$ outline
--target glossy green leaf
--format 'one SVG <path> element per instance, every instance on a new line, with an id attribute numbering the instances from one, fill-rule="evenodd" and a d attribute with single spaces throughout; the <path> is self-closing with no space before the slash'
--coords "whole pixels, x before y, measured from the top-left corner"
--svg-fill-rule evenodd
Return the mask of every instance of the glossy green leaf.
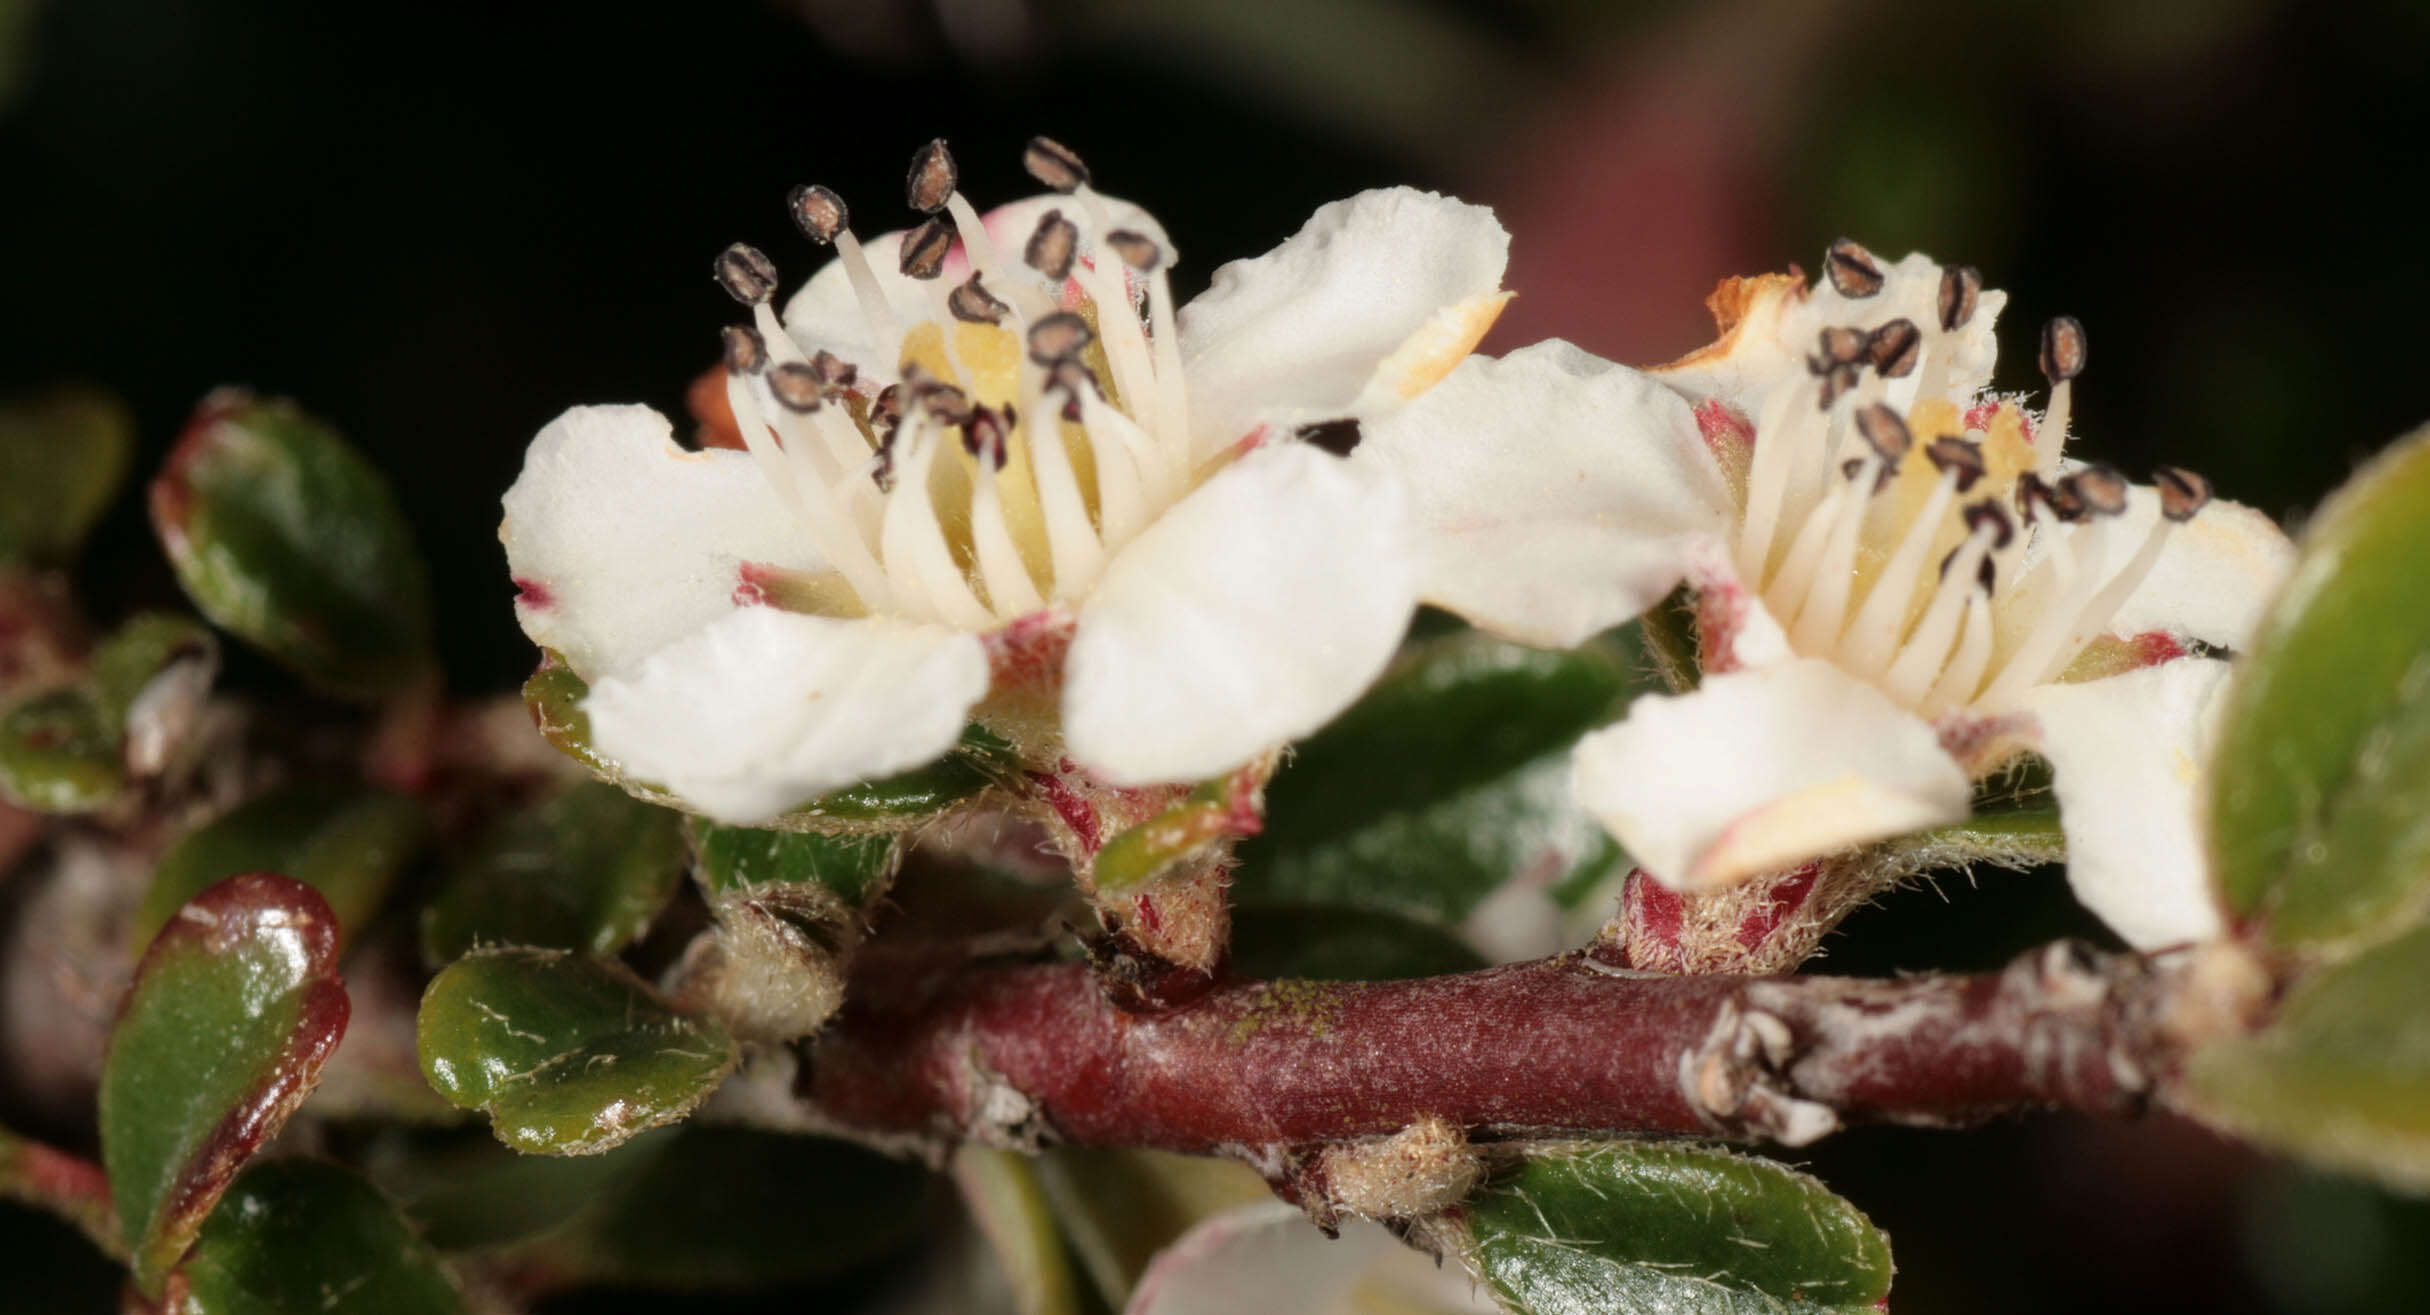
<path id="1" fill-rule="evenodd" d="M 366 786 L 314 782 L 279 787 L 187 832 L 163 857 L 131 927 L 135 945 L 144 943 L 197 893 L 234 873 L 273 870 L 310 885 L 327 900 L 337 919 L 341 948 L 349 943 L 378 910 L 427 829 L 420 804 L 405 795 Z"/>
<path id="2" fill-rule="evenodd" d="M 2336 966 L 2318 971 L 2296 988 L 2273 1023 L 2253 1036 L 2217 1042 L 2196 1052 L 2188 1066 L 2185 1101 L 2199 1117 L 2274 1148 L 2339 1169 L 2370 1175 L 2414 1192 L 2430 1192 L 2430 990 L 2430 928 L 2418 928 Z"/>
<path id="3" fill-rule="evenodd" d="M 512 944 L 576 950 L 602 956 L 616 953 L 646 931 L 682 878 L 685 855 L 680 813 L 636 800 L 611 784 L 582 781 L 536 807 L 509 815 L 494 825 L 468 860 L 456 866 L 437 896 L 423 911 L 421 932 L 424 957 L 436 967 L 480 944 Z"/>
<path id="4" fill-rule="evenodd" d="M 770 824 L 773 830 L 844 834 L 905 829 L 977 796 L 1018 765 L 1010 744 L 976 724 L 966 728 L 957 749 L 933 763 L 882 779 L 844 788 L 786 813 Z M 628 779 L 618 763 L 599 754 L 592 745 L 589 721 L 581 703 L 588 695 L 588 683 L 557 655 L 544 650 L 543 664 L 525 684 L 521 693 L 542 736 L 556 749 L 642 799 L 675 808 L 682 804 L 657 785 Z"/>
<path id="5" fill-rule="evenodd" d="M 2323 950 L 2393 932 L 2430 912 L 2430 570 L 2430 432 L 2424 430 L 2372 462 L 2327 503 L 2306 530 L 2297 565 L 2240 664 L 2222 722 L 2210 812 L 2216 869 L 2229 907 L 2281 947 Z"/>
<path id="6" fill-rule="evenodd" d="M 815 1280 L 860 1265 L 928 1235 L 937 1224 L 935 1177 L 920 1168 L 843 1142 L 718 1126 L 687 1125 L 668 1133 L 669 1146 L 603 1193 L 599 1205 L 521 1253 L 532 1263 L 569 1281 L 640 1286 L 663 1290 L 740 1290 Z"/>
<path id="7" fill-rule="evenodd" d="M 107 509 L 126 476 L 133 448 L 134 418 L 121 401 L 91 389 L 71 387 L 0 402 L 0 561 L 63 566 L 73 558 L 89 530 Z"/>
<path id="8" fill-rule="evenodd" d="M 1604 831 L 1569 797 L 1567 752 L 1580 735 L 1615 718 L 1630 689 L 1629 656 L 1618 648 L 1595 643 L 1570 652 L 1538 652 L 1467 631 L 1415 644 L 1360 703 L 1302 745 L 1268 789 L 1265 832 L 1242 845 L 1234 893 L 1239 904 L 1326 905 L 1384 909 L 1453 926 L 1497 888 L 1521 873 L 1550 874 L 1554 888 L 1578 896 L 1617 866 L 1620 856 Z"/>
<path id="9" fill-rule="evenodd" d="M 1486 961 L 1463 941 L 1434 923 L 1383 911 L 1329 907 L 1298 908 L 1268 906 L 1235 911 L 1230 963 L 1234 973 L 1249 978 L 1302 978 L 1345 981 L 1376 981 L 1421 978 L 1485 967 Z"/>
<path id="10" fill-rule="evenodd" d="M 418 1044 L 424 1074 L 436 1091 L 460 1108 L 486 1111 L 500 1140 L 525 1152 L 568 1155 L 598 1153 L 644 1130 L 686 1117 L 731 1071 L 738 1059 L 734 1041 L 714 1021 L 677 1013 L 623 966 L 562 951 L 510 947 L 475 950 L 440 973 L 424 994 L 418 1020 Z"/>
<path id="11" fill-rule="evenodd" d="M 704 891 L 712 897 L 774 885 L 807 885 L 822 888 L 847 908 L 862 909 L 885 892 L 899 863 L 901 840 L 890 834 L 830 835 L 727 826 L 694 816 L 688 824 L 697 861 L 694 871 Z"/>
<path id="12" fill-rule="evenodd" d="M 312 1088 L 344 1030 L 350 1007 L 336 968 L 338 928 L 329 904 L 309 886 L 277 875 L 247 874 L 218 883 L 188 902 L 145 951 L 111 1036 L 101 1079 L 99 1117 L 103 1156 L 139 1287 L 152 1293 L 184 1253 L 245 1160 L 279 1129 Z"/>
<path id="13" fill-rule="evenodd" d="M 443 1315 L 463 1309 L 462 1299 L 430 1248 L 416 1236 L 394 1206 L 367 1182 L 336 1165 L 304 1160 L 281 1160 L 253 1166 L 238 1180 L 205 1224 L 193 1253 L 171 1285 L 170 1315 Z"/>
<path id="14" fill-rule="evenodd" d="M 291 404 L 224 389 L 203 401 L 149 491 L 153 525 L 188 595 L 208 617 L 334 694 L 370 698 L 394 694 L 423 680 L 433 669 L 426 576 L 404 520 L 383 478 L 331 428 Z"/>
<path id="15" fill-rule="evenodd" d="M 50 690 L 24 699 L 0 713 L 0 799 L 40 813 L 75 814 L 101 810 L 118 798 L 126 783 L 120 741 L 104 708 L 89 686 L 77 685 Z"/>
<path id="16" fill-rule="evenodd" d="M 1757 1315 L 1866 1310 L 1887 1299 L 1893 1268 L 1887 1240 L 1857 1209 L 1813 1179 L 1779 1164 L 1716 1149 L 1674 1144 L 1620 1143 L 1550 1148 L 1532 1152 L 1521 1165 L 1498 1175 L 1463 1208 L 1470 1241 L 1467 1260 L 1508 1308 L 1531 1314 L 1675 1312 L 1679 1315 Z"/>

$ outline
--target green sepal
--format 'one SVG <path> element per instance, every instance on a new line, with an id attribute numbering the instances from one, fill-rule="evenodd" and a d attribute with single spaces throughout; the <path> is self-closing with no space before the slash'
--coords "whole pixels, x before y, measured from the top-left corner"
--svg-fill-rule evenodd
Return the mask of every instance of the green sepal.
<path id="1" fill-rule="evenodd" d="M 152 523 L 187 594 L 205 615 L 332 694 L 369 700 L 394 695 L 425 683 L 434 668 L 427 577 L 405 520 L 382 476 L 331 428 L 284 400 L 260 400 L 238 390 L 223 390 L 204 399 L 150 489 Z"/>
<path id="2" fill-rule="evenodd" d="M 2257 630 L 2229 688 L 2216 747 L 2208 813 L 2215 870 L 2228 909 L 2274 945 L 2304 953 L 2335 954 L 2403 929 L 2430 913 L 2430 570 L 2430 431 L 2425 429 L 2378 457 L 2326 503 L 2306 529 L 2295 568 Z"/>
<path id="3" fill-rule="evenodd" d="M 206 1222 L 194 1250 L 172 1282 L 171 1315 L 449 1315 L 463 1309 L 462 1299 L 436 1256 L 381 1192 L 352 1172 L 324 1162 L 289 1159 L 255 1165 L 242 1175 Z"/>
<path id="4" fill-rule="evenodd" d="M 2410 1192 L 2430 1194 L 2430 928 L 2421 926 L 2339 965 L 2317 970 L 2294 989 L 2277 1017 L 2261 1032 L 2212 1043 L 2193 1053 L 2179 1099 L 2197 1117 L 2284 1153 L 2349 1172 L 2363 1174 Z"/>
<path id="5" fill-rule="evenodd" d="M 107 509 L 125 480 L 133 451 L 135 423 L 131 412 L 119 400 L 91 388 L 66 387 L 0 402 L 0 564 L 63 566 L 72 561 L 90 530 Z"/>
<path id="6" fill-rule="evenodd" d="M 674 892 L 685 870 L 682 814 L 637 800 L 612 785 L 588 781 L 572 784 L 538 806 L 514 812 L 495 823 L 422 911 L 421 944 L 425 960 L 435 969 L 481 944 L 527 945 L 611 956 L 642 935 Z"/>
<path id="7" fill-rule="evenodd" d="M 694 875 L 711 902 L 731 893 L 745 893 L 771 886 L 813 886 L 827 892 L 843 907 L 861 911 L 885 892 L 900 862 L 902 841 L 891 833 L 831 835 L 728 826 L 693 816 L 687 823 L 695 858 Z"/>
<path id="8" fill-rule="evenodd" d="M 425 1078 L 451 1105 L 487 1113 L 501 1142 L 524 1152 L 561 1155 L 598 1154 L 649 1128 L 683 1119 L 723 1081 L 739 1060 L 735 1042 L 716 1021 L 677 1012 L 622 965 L 559 951 L 517 946 L 473 950 L 438 974 L 424 994 L 418 1018 L 418 1049 Z"/>
<path id="9" fill-rule="evenodd" d="M 1859 1210 L 1812 1178 L 1770 1161 L 1706 1147 L 1645 1142 L 1532 1147 L 1520 1164 L 1498 1174 L 1457 1212 L 1466 1227 L 1465 1260 L 1509 1310 L 1531 1315 L 1592 1311 L 1661 1311 L 1692 1315 L 1783 1315 L 1871 1310 L 1887 1300 L 1893 1269 L 1888 1240 Z"/>
<path id="10" fill-rule="evenodd" d="M 1261 824 L 1252 782 L 1241 779 L 1243 772 L 1203 781 L 1179 802 L 1147 820 L 1114 835 L 1099 851 L 1091 865 L 1095 889 L 1100 896 L 1119 896 L 1129 893 L 1186 860 L 1201 855 L 1232 838 L 1255 834 Z"/>
<path id="11" fill-rule="evenodd" d="M 376 787 L 330 782 L 305 782 L 277 788 L 187 832 L 163 855 L 130 929 L 134 945 L 141 946 L 160 930 L 189 898 L 224 878 L 243 872 L 274 871 L 309 885 L 327 901 L 337 920 L 341 951 L 369 924 L 426 835 L 427 823 L 421 804 L 408 796 Z"/>
<path id="12" fill-rule="evenodd" d="M 189 901 L 151 944 L 140 961 L 108 1044 L 98 1097 L 103 1158 L 139 1289 L 155 1295 L 245 1161 L 276 1132 L 317 1082 L 322 1067 L 344 1032 L 350 1005 L 336 970 L 338 925 L 326 901 L 310 886 L 258 872 L 220 882 Z"/>

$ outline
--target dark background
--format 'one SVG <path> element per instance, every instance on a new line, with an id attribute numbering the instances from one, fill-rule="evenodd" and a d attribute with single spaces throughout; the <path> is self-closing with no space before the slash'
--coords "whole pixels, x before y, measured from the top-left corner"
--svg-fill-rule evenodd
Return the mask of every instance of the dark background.
<path id="1" fill-rule="evenodd" d="M 568 404 L 642 399 L 673 413 L 734 310 L 707 277 L 712 255 L 736 238 L 764 246 L 795 283 L 814 263 L 780 208 L 790 184 L 821 180 L 853 199 L 862 232 L 893 226 L 907 152 L 935 134 L 952 139 L 980 204 L 1025 193 L 1018 144 L 1043 131 L 1082 151 L 1105 188 L 1155 208 L 1181 249 L 1184 295 L 1222 261 L 1267 249 L 1325 199 L 1403 181 L 1494 204 L 1516 239 L 1500 348 L 1555 334 L 1632 363 L 1668 359 L 1710 336 L 1700 299 L 1719 276 L 1814 260 L 1835 235 L 1975 264 L 2012 295 L 2004 385 L 2038 387 L 2024 343 L 2048 314 L 2074 313 L 2089 327 L 2092 363 L 2076 402 L 2086 443 L 2136 473 L 2164 460 L 2206 470 L 2224 495 L 2297 517 L 2368 454 L 2430 414 L 2420 187 L 2430 135 L 2430 8 L 2406 2 L 1896 3 L 1309 0 L 1269 6 L 1213 0 L 726 0 L 649 8 L 560 3 L 368 5 L 286 0 L 0 0 L 0 393 L 74 377 L 120 393 L 140 415 L 148 469 L 202 393 L 225 382 L 291 395 L 344 428 L 390 474 L 433 562 L 448 670 L 460 689 L 503 688 L 529 670 L 493 529 L 528 437 Z M 2038 1121 L 1963 1136 L 1860 1132 L 1827 1145 L 1812 1165 L 1893 1232 L 1902 1311 L 2406 1310 L 2430 1301 L 2430 1222 L 2422 1207 L 2266 1164 L 2177 1125 Z M 1852 972 L 1974 965 L 2066 923 L 2055 881 L 1990 874 L 1859 917 L 1830 962 Z M 131 502 L 106 527 L 81 581 L 100 614 L 175 594 Z"/>

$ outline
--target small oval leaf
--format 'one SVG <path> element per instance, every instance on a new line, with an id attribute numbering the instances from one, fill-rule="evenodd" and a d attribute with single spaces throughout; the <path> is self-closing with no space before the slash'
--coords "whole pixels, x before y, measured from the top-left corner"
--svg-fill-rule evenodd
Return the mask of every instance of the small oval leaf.
<path id="1" fill-rule="evenodd" d="M 336 916 L 341 951 L 374 915 L 425 834 L 425 822 L 421 806 L 408 796 L 370 787 L 308 782 L 275 789 L 204 824 L 180 838 L 163 857 L 134 920 L 133 933 L 137 946 L 149 939 L 195 894 L 230 875 L 248 871 L 278 871 L 318 890 Z"/>
<path id="2" fill-rule="evenodd" d="M 1536 1149 L 1519 1167 L 1502 1173 L 1463 1208 L 1471 1244 L 1466 1259 L 1507 1305 L 1519 1312 L 1662 1311 L 1693 1315 L 1786 1315 L 1790 1312 L 1857 1312 L 1886 1301 L 1893 1270 L 1887 1239 L 1859 1210 L 1811 1178 L 1776 1163 L 1710 1148 L 1642 1143 L 1612 1143 Z"/>
<path id="3" fill-rule="evenodd" d="M 716 1022 L 677 1013 L 623 966 L 553 950 L 510 947 L 475 950 L 440 972 L 424 994 L 418 1021 L 419 1054 L 426 1079 L 453 1105 L 488 1112 L 499 1140 L 524 1152 L 565 1155 L 598 1153 L 647 1129 L 686 1117 L 732 1070 L 738 1058 L 734 1041 Z"/>
<path id="4" fill-rule="evenodd" d="M 383 478 L 331 428 L 284 400 L 260 400 L 240 391 L 224 390 L 204 399 L 150 489 L 153 525 L 189 597 L 217 625 L 244 638 L 330 693 L 371 699 L 403 691 L 423 680 L 433 665 L 426 575 L 405 521 Z"/>
<path id="5" fill-rule="evenodd" d="M 330 1164 L 299 1159 L 258 1164 L 244 1172 L 205 1224 L 192 1255 L 170 1283 L 169 1315 L 443 1315 L 463 1309 L 462 1300 L 436 1257 L 380 1192 L 352 1173 Z"/>
<path id="6" fill-rule="evenodd" d="M 2320 952 L 2400 930 L 2430 912 L 2430 570 L 2430 431 L 2425 429 L 2378 457 L 2328 501 L 2305 531 L 2296 565 L 2241 662 L 2224 713 L 2213 780 L 2210 814 L 2214 863 L 2229 908 L 2283 948 Z"/>
<path id="7" fill-rule="evenodd" d="M 126 785 L 120 743 L 98 698 L 88 686 L 76 685 L 46 691 L 19 702 L 0 713 L 0 799 L 36 812 L 71 815 L 99 811 L 116 800 Z"/>
<path id="8" fill-rule="evenodd" d="M 2316 972 L 2293 991 L 2276 1020 L 2257 1034 L 2214 1043 L 2196 1052 L 2188 1064 L 2184 1101 L 2195 1116 L 2278 1150 L 2342 1170 L 2369 1175 L 2408 1191 L 2430 1193 L 2430 1009 L 2430 928 L 2418 928 L 2346 962 Z"/>
<path id="9" fill-rule="evenodd" d="M 144 953 L 112 1033 L 101 1078 L 99 1114 L 103 1156 L 139 1287 L 155 1294 L 245 1160 L 281 1127 L 318 1081 L 320 1069 L 344 1032 L 350 1006 L 336 971 L 338 924 L 327 902 L 308 885 L 271 874 L 248 874 L 219 882 L 184 905 Z"/>
<path id="10" fill-rule="evenodd" d="M 520 811 L 499 821 L 422 912 L 423 957 L 436 968 L 480 944 L 514 944 L 574 950 L 602 956 L 616 953 L 644 933 L 683 877 L 682 814 L 636 800 L 611 784 L 580 781 L 535 808 Z"/>
<path id="11" fill-rule="evenodd" d="M 133 448 L 134 420 L 123 402 L 91 388 L 68 387 L 0 402 L 0 561 L 62 566 L 73 558 L 90 529 L 106 510 L 126 476 Z"/>
<path id="12" fill-rule="evenodd" d="M 1455 927 L 1495 890 L 1521 873 L 1550 873 L 1556 898 L 1581 896 L 1618 865 L 1619 853 L 1602 828 L 1571 801 L 1567 752 L 1581 734 L 1612 719 L 1631 689 L 1628 655 L 1598 642 L 1565 653 L 1531 650 L 1474 632 L 1457 632 L 1413 645 L 1358 704 L 1303 744 L 1267 789 L 1265 832 L 1242 843 L 1233 896 L 1241 904 L 1320 905 L 1382 909 Z"/>

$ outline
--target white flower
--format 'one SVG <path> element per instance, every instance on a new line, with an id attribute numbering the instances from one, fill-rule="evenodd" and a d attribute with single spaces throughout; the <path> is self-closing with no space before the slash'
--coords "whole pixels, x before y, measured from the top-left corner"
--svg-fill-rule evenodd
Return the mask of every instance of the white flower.
<path id="1" fill-rule="evenodd" d="M 727 331 L 727 396 L 750 451 L 684 451 L 646 407 L 577 407 L 542 431 L 505 503 L 504 539 L 527 633 L 591 681 L 587 706 L 598 751 L 720 819 L 758 823 L 825 791 L 930 761 L 950 748 L 973 713 L 1120 786 L 1206 778 L 1323 724 L 1371 681 L 1395 648 L 1430 575 L 1402 486 L 1379 456 L 1338 456 L 1363 436 L 1360 452 L 1425 438 L 1424 414 L 1385 433 L 1394 413 L 1463 360 L 1499 311 L 1507 238 L 1487 210 L 1401 188 L 1329 204 L 1271 254 L 1218 269 L 1206 294 L 1177 309 L 1167 280 L 1173 248 L 1152 216 L 1093 190 L 1069 152 L 1042 140 L 1030 148 L 1031 171 L 1058 191 L 980 215 L 960 195 L 941 143 L 916 159 L 910 189 L 929 223 L 859 244 L 832 192 L 797 190 L 796 221 L 838 254 L 775 316 L 775 269 L 746 246 L 720 258 L 719 280 L 752 310 L 754 327 Z M 1524 418 L 1544 402 L 1486 387 L 1468 370 L 1436 393 Z"/>
<path id="2" fill-rule="evenodd" d="M 1689 693 L 1639 698 L 1623 721 L 1587 737 L 1576 752 L 1574 789 L 1646 870 L 1679 890 L 1707 890 L 1855 845 L 1965 819 L 1974 783 L 2032 750 L 2052 763 L 2076 894 L 2132 943 L 2154 948 L 2218 933 L 2194 802 L 2225 662 L 2202 651 L 2240 646 L 2292 554 L 2285 536 L 2262 514 L 2211 499 L 2199 476 L 2163 469 L 2152 489 L 2062 458 L 2073 378 L 2084 364 L 2082 328 L 2059 319 L 2043 334 L 2042 365 L 2054 387 L 2041 416 L 1986 393 L 1994 361 L 1993 320 L 2006 299 L 1968 270 L 1913 256 L 1890 266 L 1844 241 L 1832 248 L 1825 285 L 1786 276 L 1726 283 L 1714 300 L 1725 336 L 1712 347 L 1651 374 L 1674 392 L 1610 423 L 1616 434 L 1605 478 L 1677 499 L 1660 517 L 1617 525 L 1619 578 L 1685 580 L 1696 588 L 1703 683 Z M 1680 412 L 1691 402 L 1705 445 L 1679 443 Z M 1715 523 L 1719 534 L 1680 533 L 1680 527 Z"/>

